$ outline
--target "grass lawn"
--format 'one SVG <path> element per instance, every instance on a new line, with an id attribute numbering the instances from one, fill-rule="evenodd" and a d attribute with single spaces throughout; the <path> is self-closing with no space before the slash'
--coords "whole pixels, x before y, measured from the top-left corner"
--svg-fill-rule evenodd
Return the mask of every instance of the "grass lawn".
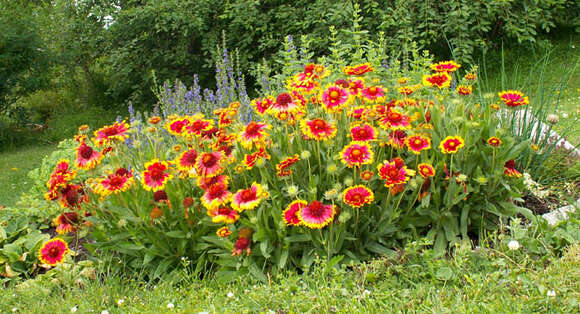
<path id="1" fill-rule="evenodd" d="M 43 313 L 67 313 L 76 308 L 80 313 L 100 313 L 105 310 L 110 313 L 133 312 L 162 313 L 166 312 L 193 313 L 205 312 L 214 313 L 295 313 L 299 312 L 322 313 L 397 312 L 474 313 L 507 313 L 552 312 L 571 313 L 580 311 L 580 246 L 572 245 L 562 258 L 553 258 L 547 262 L 530 259 L 521 251 L 498 251 L 491 249 L 465 250 L 448 259 L 436 259 L 420 254 L 397 260 L 376 260 L 371 263 L 350 269 L 332 269 L 326 273 L 322 265 L 309 274 L 290 273 L 271 278 L 269 283 L 258 283 L 248 277 L 241 277 L 235 283 L 223 284 L 211 279 L 189 281 L 180 285 L 166 283 L 142 284 L 133 279 L 124 280 L 117 276 L 104 276 L 103 281 L 93 280 L 81 286 L 65 283 L 61 285 L 46 282 L 42 284 L 28 283 L 16 288 L 9 288 L 0 292 L 0 311 L 7 312 L 15 309 L 19 312 Z"/>
<path id="2" fill-rule="evenodd" d="M 27 174 L 31 170 L 39 167 L 43 158 L 48 154 L 56 149 L 56 145 L 50 145 L 46 146 L 35 146 L 21 149 L 14 151 L 0 153 L 0 186 L 3 186 L 0 190 L 0 206 L 14 206 L 22 193 L 28 191 L 30 184 Z"/>

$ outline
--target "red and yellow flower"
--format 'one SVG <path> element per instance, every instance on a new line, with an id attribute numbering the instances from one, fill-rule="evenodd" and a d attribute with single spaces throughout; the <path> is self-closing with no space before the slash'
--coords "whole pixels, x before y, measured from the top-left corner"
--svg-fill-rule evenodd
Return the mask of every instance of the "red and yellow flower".
<path id="1" fill-rule="evenodd" d="M 359 79 L 355 80 L 350 80 L 348 84 L 348 88 L 351 95 L 356 96 L 360 95 L 361 90 L 365 87 L 363 79 Z"/>
<path id="2" fill-rule="evenodd" d="M 418 171 L 419 173 L 423 178 L 434 177 L 436 172 L 435 171 L 434 167 L 432 165 L 425 163 L 420 163 L 418 166 Z"/>
<path id="3" fill-rule="evenodd" d="M 495 147 L 499 147 L 502 143 L 501 139 L 497 137 L 493 136 L 493 137 L 488 138 L 487 142 L 490 146 Z"/>
<path id="4" fill-rule="evenodd" d="M 362 99 L 367 102 L 380 103 L 385 101 L 385 100 L 387 89 L 384 88 L 380 86 L 370 86 L 365 88 L 364 88 L 360 91 Z"/>
<path id="5" fill-rule="evenodd" d="M 447 88 L 450 86 L 452 78 L 451 77 L 447 72 L 440 72 L 442 73 L 438 73 L 430 75 L 424 75 L 422 79 L 422 81 L 423 85 L 433 87 L 437 87 L 441 89 L 443 88 Z"/>
<path id="6" fill-rule="evenodd" d="M 327 122 L 322 119 L 317 118 L 310 120 L 300 120 L 302 133 L 308 138 L 318 141 L 325 140 L 323 141 L 329 140 L 335 137 L 337 131 L 336 127 L 332 124 Z"/>
<path id="7" fill-rule="evenodd" d="M 354 141 L 364 142 L 369 141 L 373 141 L 377 140 L 377 132 L 375 128 L 369 124 L 354 124 L 350 129 L 350 135 Z"/>
<path id="8" fill-rule="evenodd" d="M 371 64 L 367 62 L 367 63 L 360 64 L 352 66 L 347 66 L 343 68 L 343 72 L 347 75 L 361 75 L 370 72 L 372 72 L 374 69 Z"/>
<path id="9" fill-rule="evenodd" d="M 513 177 L 519 178 L 523 175 L 515 168 L 516 165 L 514 160 L 512 159 L 510 160 L 508 160 L 504 165 L 504 174 L 508 176 Z"/>
<path id="10" fill-rule="evenodd" d="M 366 142 L 359 142 L 353 141 L 343 148 L 339 156 L 341 160 L 347 167 L 352 168 L 356 166 L 359 167 L 362 165 L 372 163 L 374 158 L 374 153 L 370 145 Z"/>
<path id="11" fill-rule="evenodd" d="M 205 132 L 213 128 L 213 120 L 204 119 L 204 115 L 200 114 L 195 115 L 195 116 L 187 118 L 188 124 L 184 126 L 184 130 L 182 130 L 187 138 L 191 139 L 194 137 L 202 137 Z"/>
<path id="12" fill-rule="evenodd" d="M 129 125 L 124 121 L 120 122 L 115 122 L 113 125 L 105 126 L 95 131 L 94 134 L 93 142 L 97 144 L 97 146 L 104 146 L 109 144 L 115 141 L 123 141 L 130 136 L 128 135 L 129 129 Z"/>
<path id="13" fill-rule="evenodd" d="M 349 105 L 352 101 L 353 97 L 348 90 L 341 87 L 337 85 L 331 85 L 321 92 L 320 97 L 320 101 L 323 107 L 326 111 L 330 113 L 334 113 L 341 112 L 343 108 Z"/>
<path id="14" fill-rule="evenodd" d="M 145 169 L 141 175 L 142 179 L 141 179 L 143 186 L 145 190 L 154 192 L 160 190 L 164 188 L 166 183 L 174 177 L 170 172 L 170 166 L 169 162 L 163 161 L 159 161 L 159 159 L 153 159 L 145 164 Z"/>
<path id="15" fill-rule="evenodd" d="M 466 96 L 471 94 L 473 90 L 472 86 L 466 85 L 458 85 L 456 91 L 461 95 L 462 95 Z"/>
<path id="16" fill-rule="evenodd" d="M 389 133 L 389 139 L 387 143 L 390 146 L 396 149 L 400 149 L 406 145 L 406 141 L 407 135 L 404 131 L 398 130 Z"/>
<path id="17" fill-rule="evenodd" d="M 204 190 L 205 191 L 212 185 L 217 184 L 221 184 L 227 186 L 228 186 L 230 179 L 228 176 L 224 175 L 217 175 L 219 176 L 210 177 L 206 177 L 202 176 L 198 177 L 197 182 L 197 186 Z"/>
<path id="18" fill-rule="evenodd" d="M 229 237 L 228 236 L 232 233 L 230 229 L 226 226 L 224 226 L 216 231 L 216 235 L 221 238 Z"/>
<path id="19" fill-rule="evenodd" d="M 213 152 L 209 152 L 201 153 L 197 158 L 195 165 L 198 175 L 206 177 L 210 177 L 219 175 L 223 172 L 224 168 L 222 164 L 225 158 L 225 154 L 221 151 L 215 151 Z"/>
<path id="20" fill-rule="evenodd" d="M 298 212 L 308 205 L 308 202 L 304 200 L 295 200 L 289 204 L 283 212 L 282 216 L 287 226 L 297 226 L 301 225 L 301 221 L 298 215 Z"/>
<path id="21" fill-rule="evenodd" d="M 459 149 L 465 146 L 465 142 L 463 138 L 460 136 L 448 136 L 440 143 L 439 147 L 442 153 L 445 154 L 453 154 L 457 153 Z"/>
<path id="22" fill-rule="evenodd" d="M 456 71 L 457 69 L 461 67 L 461 65 L 453 61 L 444 61 L 437 63 L 429 65 L 431 69 L 437 72 L 443 73 L 448 73 Z"/>
<path id="23" fill-rule="evenodd" d="M 275 100 L 272 96 L 269 96 L 262 99 L 256 99 L 252 100 L 251 105 L 254 109 L 258 115 L 263 116 L 272 105 L 274 104 Z"/>
<path id="24" fill-rule="evenodd" d="M 404 164 L 401 159 L 396 158 L 390 161 L 385 161 L 377 167 L 379 176 L 385 181 L 385 186 L 389 188 L 399 185 L 404 184 L 409 181 L 410 177 L 415 176 L 415 171 L 407 168 Z"/>
<path id="25" fill-rule="evenodd" d="M 202 203 L 205 208 L 211 211 L 224 205 L 230 201 L 233 194 L 228 190 L 226 185 L 217 183 L 219 184 L 214 184 L 210 186 L 206 190 L 204 194 L 201 198 Z"/>
<path id="26" fill-rule="evenodd" d="M 281 161 L 276 165 L 277 175 L 278 177 L 282 177 L 291 175 L 292 174 L 292 170 L 288 170 L 288 168 L 299 161 L 300 161 L 300 158 L 298 154 L 294 154 L 296 155 L 287 158 Z"/>
<path id="27" fill-rule="evenodd" d="M 240 144 L 247 149 L 252 149 L 253 145 L 260 147 L 264 146 L 264 144 L 268 136 L 267 130 L 271 128 L 270 124 L 265 123 L 255 122 L 251 121 L 245 128 L 244 131 L 240 133 L 239 140 Z"/>
<path id="28" fill-rule="evenodd" d="M 67 254 L 70 252 L 68 245 L 63 239 L 57 238 L 53 238 L 43 244 L 40 248 L 38 252 L 38 256 L 41 263 L 44 264 L 53 266 L 62 263 Z"/>
<path id="29" fill-rule="evenodd" d="M 406 144 L 409 149 L 415 154 L 420 154 L 422 150 L 426 150 L 431 148 L 431 141 L 429 137 L 422 135 L 414 135 L 406 138 Z"/>
<path id="30" fill-rule="evenodd" d="M 518 107 L 520 106 L 529 104 L 529 97 L 524 95 L 522 92 L 514 90 L 506 90 L 508 91 L 503 91 L 498 93 L 499 96 L 505 104 L 509 107 Z"/>
<path id="31" fill-rule="evenodd" d="M 291 115 L 297 114 L 304 110 L 304 106 L 305 104 L 304 100 L 300 98 L 297 94 L 285 92 L 282 92 L 277 96 L 275 101 L 270 107 L 267 112 L 276 116 L 279 114 L 284 113 Z"/>
<path id="32" fill-rule="evenodd" d="M 104 156 L 98 151 L 89 146 L 88 146 L 83 140 L 77 149 L 77 157 L 75 161 L 75 166 L 81 169 L 88 170 L 95 168 L 102 160 Z"/>
<path id="33" fill-rule="evenodd" d="M 185 151 L 179 156 L 175 159 L 174 163 L 179 171 L 186 173 L 192 177 L 195 175 L 195 165 L 197 160 L 198 154 L 195 149 L 190 149 Z"/>
<path id="34" fill-rule="evenodd" d="M 301 207 L 301 209 L 297 213 L 297 215 L 303 225 L 313 229 L 320 229 L 326 226 L 331 223 L 334 218 L 336 211 L 336 205 L 326 205 L 320 202 L 315 200 L 306 206 Z"/>
<path id="35" fill-rule="evenodd" d="M 400 94 L 407 96 L 413 94 L 414 90 L 412 87 L 408 86 L 402 86 L 397 89 Z"/>
<path id="36" fill-rule="evenodd" d="M 253 182 L 250 188 L 238 190 L 233 196 L 231 201 L 231 205 L 233 209 L 239 212 L 246 210 L 252 210 L 256 207 L 265 199 L 269 197 L 269 193 L 265 191 L 259 183 Z"/>
<path id="37" fill-rule="evenodd" d="M 63 213 L 53 220 L 53 223 L 56 227 L 56 232 L 61 235 L 66 234 L 70 232 L 76 232 L 77 228 L 80 223 L 80 215 L 76 212 L 66 212 Z"/>
<path id="38" fill-rule="evenodd" d="M 386 130 L 406 130 L 411 128 L 411 118 L 402 112 L 395 108 L 391 108 L 384 113 L 379 115 L 379 123 L 380 127 Z"/>
<path id="39" fill-rule="evenodd" d="M 373 191 L 366 187 L 362 185 L 357 185 L 348 188 L 344 190 L 343 195 L 343 202 L 348 205 L 355 208 L 359 208 L 374 201 L 374 195 Z"/>
<path id="40" fill-rule="evenodd" d="M 110 174 L 104 178 L 100 178 L 95 180 L 93 187 L 95 192 L 103 197 L 113 194 L 117 194 L 126 191 L 133 185 L 135 181 L 131 172 L 124 168 L 118 168 L 115 172 Z"/>
<path id="41" fill-rule="evenodd" d="M 360 176 L 362 180 L 369 181 L 373 178 L 374 174 L 374 172 L 370 170 L 365 170 L 360 173 Z"/>
<path id="42" fill-rule="evenodd" d="M 232 224 L 239 220 L 240 217 L 238 212 L 230 208 L 222 206 L 221 206 L 212 210 L 208 210 L 207 213 L 212 219 L 212 223 L 217 223 Z"/>

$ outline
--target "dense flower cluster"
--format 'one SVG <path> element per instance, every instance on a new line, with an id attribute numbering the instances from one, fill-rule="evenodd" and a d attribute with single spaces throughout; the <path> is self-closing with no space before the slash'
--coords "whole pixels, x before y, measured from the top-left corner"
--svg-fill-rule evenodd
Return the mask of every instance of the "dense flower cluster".
<path id="1" fill-rule="evenodd" d="M 459 237 L 457 223 L 451 223 L 454 230 L 443 229 L 448 217 L 458 217 L 463 200 L 480 198 L 479 189 L 490 180 L 511 180 L 520 176 L 514 157 L 501 152 L 513 145 L 494 127 L 481 128 L 481 123 L 491 123 L 488 107 L 474 101 L 473 86 L 478 76 L 472 72 L 460 79 L 456 72 L 462 67 L 452 60 L 429 65 L 433 72 L 385 78 L 384 69 L 367 62 L 338 69 L 319 64 L 308 64 L 299 72 L 286 80 L 285 89 L 257 98 L 246 104 L 253 112 L 249 120 L 240 116 L 241 104 L 237 102 L 215 110 L 214 115 L 194 114 L 174 114 L 163 117 L 155 115 L 129 123 L 118 122 L 95 131 L 92 140 L 80 132 L 74 165 L 63 159 L 56 165 L 47 183 L 46 199 L 58 201 L 66 210 L 54 221 L 59 233 L 77 232 L 88 213 L 111 229 L 131 227 L 151 239 L 145 260 L 149 262 L 159 256 L 201 252 L 198 257 L 210 255 L 222 258 L 244 255 L 280 258 L 279 263 L 306 261 L 316 252 L 331 255 L 341 252 L 351 259 L 361 243 L 370 243 L 376 254 L 395 237 L 391 228 L 401 219 L 406 219 L 401 228 L 427 229 L 431 227 L 447 241 L 454 241 L 450 234 Z M 43 253 L 43 263 L 58 263 L 68 248 L 56 239 Z M 529 101 L 521 92 L 508 91 L 498 94 L 508 107 L 524 106 Z M 153 240 L 162 234 L 167 237 L 165 242 Z M 252 250 L 252 242 L 260 242 L 260 249 Z M 477 160 L 485 164 L 468 166 Z M 170 250 L 158 244 L 169 243 Z M 133 247 L 125 244 L 120 250 Z M 445 210 L 453 214 L 439 214 Z"/>

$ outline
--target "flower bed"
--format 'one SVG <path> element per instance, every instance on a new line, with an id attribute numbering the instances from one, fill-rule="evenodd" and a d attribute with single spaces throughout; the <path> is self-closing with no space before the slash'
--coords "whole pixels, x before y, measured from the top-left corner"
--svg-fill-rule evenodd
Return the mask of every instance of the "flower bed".
<path id="1" fill-rule="evenodd" d="M 477 76 L 474 70 L 459 76 L 460 65 L 449 60 L 407 71 L 365 63 L 343 67 L 333 64 L 306 64 L 302 71 L 288 78 L 283 89 L 245 103 L 234 102 L 207 115 L 200 113 L 184 115 L 172 112 L 170 106 L 162 103 L 163 115 L 147 114 L 130 122 L 118 121 L 93 132 L 83 127 L 68 147 L 75 146 L 75 156 L 58 162 L 47 183 L 46 199 L 59 201 L 64 211 L 55 221 L 58 231 L 65 234 L 87 227 L 93 240 L 92 250 L 113 252 L 130 268 L 148 270 L 153 277 L 164 275 L 183 266 L 196 273 L 216 270 L 220 276 L 231 279 L 241 272 L 249 272 L 262 279 L 265 272 L 293 268 L 308 268 L 318 256 L 335 263 L 367 260 L 373 256 L 395 254 L 394 248 L 420 235 L 433 239 L 436 252 L 443 254 L 448 246 L 496 227 L 498 218 L 527 212 L 511 203 L 519 194 L 521 177 L 514 160 L 530 143 L 517 141 L 501 127 L 496 112 L 502 103 L 512 111 L 528 104 L 528 98 L 519 91 L 501 91 L 493 104 L 474 94 Z"/>

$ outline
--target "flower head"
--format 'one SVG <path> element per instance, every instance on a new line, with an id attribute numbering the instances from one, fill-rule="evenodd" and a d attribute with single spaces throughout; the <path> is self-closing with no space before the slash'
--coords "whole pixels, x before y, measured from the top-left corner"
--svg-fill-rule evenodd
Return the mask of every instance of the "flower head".
<path id="1" fill-rule="evenodd" d="M 228 237 L 232 233 L 230 229 L 226 226 L 224 226 L 216 231 L 216 235 L 219 237 L 223 238 Z"/>
<path id="2" fill-rule="evenodd" d="M 445 154 L 453 154 L 457 153 L 459 149 L 465 146 L 465 142 L 461 136 L 448 136 L 440 143 L 439 147 L 442 153 Z"/>
<path id="3" fill-rule="evenodd" d="M 230 208 L 221 206 L 216 208 L 212 210 L 208 210 L 207 214 L 212 218 L 212 222 L 215 223 L 219 223 L 232 224 L 239 220 L 240 217 L 238 212 Z"/>
<path id="4" fill-rule="evenodd" d="M 411 128 L 410 117 L 405 114 L 397 109 L 392 108 L 379 115 L 379 123 L 380 127 L 386 130 L 406 130 Z"/>
<path id="5" fill-rule="evenodd" d="M 516 165 L 514 160 L 512 159 L 510 160 L 508 160 L 504 165 L 504 174 L 508 176 L 513 177 L 519 178 L 523 175 L 515 168 Z"/>
<path id="6" fill-rule="evenodd" d="M 88 146 L 83 140 L 77 149 L 77 157 L 75 161 L 75 165 L 80 169 L 89 170 L 94 168 L 100 163 L 104 156 L 98 151 L 89 146 Z"/>
<path id="7" fill-rule="evenodd" d="M 442 72 L 447 73 L 456 71 L 457 69 L 461 67 L 461 65 L 453 61 L 443 61 L 435 64 L 431 64 L 430 67 L 433 70 L 437 72 Z"/>
<path id="8" fill-rule="evenodd" d="M 302 207 L 297 213 L 297 215 L 303 225 L 313 229 L 319 229 L 324 227 L 331 223 L 333 219 L 336 212 L 336 205 L 326 205 L 318 201 L 313 201 L 306 206 Z"/>
<path id="9" fill-rule="evenodd" d="M 374 195 L 373 191 L 366 187 L 362 185 L 358 185 L 356 186 L 350 187 L 344 190 L 343 195 L 343 202 L 355 208 L 358 208 L 371 203 L 374 201 Z"/>
<path id="10" fill-rule="evenodd" d="M 93 142 L 97 144 L 98 147 L 102 146 L 107 145 L 115 141 L 123 141 L 130 136 L 128 135 L 129 129 L 129 125 L 124 121 L 120 122 L 116 122 L 112 125 L 103 127 L 99 129 L 94 132 L 94 137 Z"/>
<path id="11" fill-rule="evenodd" d="M 70 251 L 67 243 L 63 240 L 59 238 L 53 238 L 43 244 L 39 250 L 38 255 L 39 259 L 41 263 L 53 266 L 62 263 L 65 257 Z"/>
<path id="12" fill-rule="evenodd" d="M 369 124 L 356 124 L 350 128 L 350 134 L 354 142 L 355 141 L 359 141 L 364 142 L 369 141 L 373 141 L 377 139 L 377 133 L 375 128 Z"/>
<path id="13" fill-rule="evenodd" d="M 368 72 L 372 72 L 374 69 L 370 63 L 362 63 L 364 64 L 360 64 L 352 66 L 347 66 L 343 68 L 343 72 L 347 75 L 361 75 Z"/>
<path id="14" fill-rule="evenodd" d="M 195 173 L 195 166 L 197 159 L 198 155 L 197 151 L 194 150 L 196 149 L 189 149 L 191 150 L 184 151 L 174 162 L 178 170 L 187 173 L 192 177 Z"/>
<path id="15" fill-rule="evenodd" d="M 425 163 L 421 163 L 418 165 L 418 169 L 419 173 L 423 178 L 434 177 L 436 172 L 435 171 L 434 167 L 432 165 Z"/>
<path id="16" fill-rule="evenodd" d="M 424 75 L 422 79 L 422 81 L 423 85 L 427 86 L 436 87 L 440 88 L 440 89 L 449 87 L 451 83 L 451 76 L 446 72 L 440 72 L 442 73 L 438 73 L 430 75 Z"/>
<path id="17" fill-rule="evenodd" d="M 374 172 L 370 170 L 365 170 L 360 173 L 360 176 L 362 180 L 369 181 L 373 178 L 374 174 Z"/>
<path id="18" fill-rule="evenodd" d="M 211 210 L 215 209 L 225 204 L 230 201 L 232 197 L 232 193 L 228 190 L 226 185 L 217 183 L 212 185 L 208 187 L 204 194 L 201 198 L 202 203 L 206 209 Z"/>
<path id="19" fill-rule="evenodd" d="M 324 141 L 334 138 L 337 132 L 336 127 L 322 119 L 316 118 L 311 120 L 301 120 L 301 128 L 302 132 L 307 138 L 312 139 L 317 141 L 326 140 Z"/>
<path id="20" fill-rule="evenodd" d="M 369 86 L 369 87 L 361 89 L 361 95 L 364 100 L 368 102 L 372 102 L 379 103 L 384 101 L 385 99 L 387 90 L 384 88 L 380 86 Z"/>
<path id="21" fill-rule="evenodd" d="M 506 90 L 508 91 L 503 91 L 498 93 L 499 96 L 505 104 L 509 107 L 518 107 L 520 106 L 529 104 L 529 100 L 528 96 L 524 96 L 523 92 L 512 90 Z"/>
<path id="22" fill-rule="evenodd" d="M 160 161 L 157 159 L 153 159 L 145 164 L 145 171 L 143 171 L 141 175 L 142 179 L 141 180 L 144 188 L 148 191 L 154 191 L 162 190 L 167 182 L 174 177 L 169 173 L 170 168 L 169 163 L 164 161 Z"/>
<path id="23" fill-rule="evenodd" d="M 288 205 L 285 210 L 284 210 L 282 215 L 286 225 L 291 226 L 298 226 L 301 224 L 301 220 L 298 216 L 298 212 L 302 209 L 308 205 L 308 202 L 303 200 L 295 200 Z"/>
<path id="24" fill-rule="evenodd" d="M 423 135 L 414 135 L 406 138 L 406 141 L 407 147 L 414 153 L 419 155 L 422 150 L 426 150 L 431 148 L 431 143 L 430 138 Z"/>
<path id="25" fill-rule="evenodd" d="M 272 105 L 274 104 L 275 100 L 273 97 L 269 96 L 262 99 L 256 99 L 252 100 L 251 105 L 254 109 L 258 115 L 263 116 Z"/>
<path id="26" fill-rule="evenodd" d="M 287 176 L 292 174 L 292 170 L 288 170 L 288 168 L 299 161 L 300 161 L 300 159 L 299 155 L 295 154 L 296 155 L 287 158 L 281 161 L 276 165 L 277 175 L 278 177 L 282 177 Z"/>
<path id="27" fill-rule="evenodd" d="M 337 85 L 331 85 L 325 90 L 321 92 L 320 96 L 320 100 L 323 107 L 326 111 L 330 113 L 334 113 L 339 112 L 353 100 L 352 96 L 347 89 L 345 89 Z"/>
<path id="28" fill-rule="evenodd" d="M 390 161 L 384 161 L 382 165 L 378 165 L 378 173 L 381 178 L 385 181 L 385 186 L 390 188 L 395 186 L 404 184 L 409 181 L 411 176 L 415 175 L 415 171 L 411 170 L 406 167 L 401 159 L 397 158 Z"/>
<path id="29" fill-rule="evenodd" d="M 94 183 L 93 188 L 96 193 L 104 197 L 109 195 L 123 192 L 129 189 L 133 185 L 135 181 L 131 172 L 124 168 L 118 168 L 115 173 L 112 173 L 103 178 L 97 179 Z"/>
<path id="30" fill-rule="evenodd" d="M 340 152 L 339 156 L 341 160 L 347 167 L 352 168 L 356 166 L 360 167 L 361 165 L 368 164 L 372 163 L 374 158 L 374 153 L 371 148 L 369 144 L 365 142 L 358 142 L 354 141 L 345 146 L 344 149 Z"/>
<path id="31" fill-rule="evenodd" d="M 272 127 L 266 123 L 255 122 L 253 121 L 246 126 L 244 130 L 240 135 L 240 144 L 244 147 L 251 150 L 253 145 L 262 146 L 268 135 L 267 130 Z"/>
<path id="32" fill-rule="evenodd" d="M 488 138 L 487 142 L 490 146 L 495 147 L 499 147 L 502 143 L 501 139 L 497 137 L 491 137 L 489 138 Z"/>
<path id="33" fill-rule="evenodd" d="M 224 169 L 222 163 L 225 158 L 225 154 L 221 151 L 210 152 L 202 153 L 198 156 L 195 165 L 196 170 L 200 176 L 211 177 L 219 175 Z"/>
<path id="34" fill-rule="evenodd" d="M 472 86 L 466 85 L 459 85 L 458 84 L 457 89 L 458 94 L 465 96 L 470 95 L 472 92 Z"/>
<path id="35" fill-rule="evenodd" d="M 251 210 L 258 206 L 261 202 L 263 200 L 269 196 L 268 192 L 264 191 L 261 185 L 255 182 L 247 189 L 238 190 L 233 196 L 231 201 L 231 205 L 233 209 L 239 212 L 246 210 Z"/>

